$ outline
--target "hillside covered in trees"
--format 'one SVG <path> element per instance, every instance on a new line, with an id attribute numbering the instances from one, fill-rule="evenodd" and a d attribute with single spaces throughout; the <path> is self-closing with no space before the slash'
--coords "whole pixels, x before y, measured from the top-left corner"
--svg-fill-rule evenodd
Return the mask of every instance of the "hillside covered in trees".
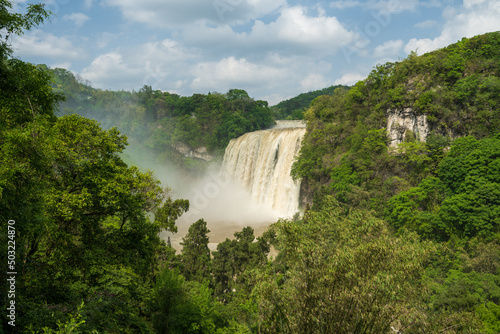
<path id="1" fill-rule="evenodd" d="M 159 163 L 169 162 L 173 165 L 199 173 L 206 164 L 199 160 L 185 159 L 189 152 L 197 151 L 220 157 L 230 140 L 248 132 L 267 128 L 275 124 L 267 102 L 251 99 L 245 90 L 233 89 L 224 94 L 214 92 L 206 94 L 194 94 L 190 98 L 157 90 L 153 90 L 151 86 L 145 86 L 136 92 L 102 90 L 93 88 L 90 84 L 65 69 L 50 69 L 40 64 L 39 68 L 52 74 L 54 80 L 52 84 L 54 91 L 65 96 L 65 100 L 58 104 L 56 115 L 76 114 L 99 121 L 104 128 L 115 127 L 127 135 L 133 146 L 149 150 L 156 156 Z"/>
<path id="2" fill-rule="evenodd" d="M 271 110 L 275 119 L 279 119 L 296 120 L 304 118 L 304 113 L 308 108 L 313 100 L 318 97 L 324 95 L 329 95 L 333 94 L 336 89 L 341 87 L 348 88 L 347 86 L 335 85 L 337 86 L 331 86 L 326 88 L 305 93 L 302 93 L 297 96 L 287 100 L 281 102 L 276 105 L 271 107 Z"/>
<path id="3" fill-rule="evenodd" d="M 375 216 L 385 220 L 397 236 L 414 231 L 423 240 L 430 240 L 441 247 L 427 267 L 422 277 L 431 293 L 426 300 L 430 314 L 451 319 L 456 317 L 481 319 L 486 327 L 476 332 L 493 333 L 498 332 L 500 279 L 498 268 L 500 227 L 500 179 L 498 174 L 500 159 L 500 33 L 496 32 L 462 40 L 445 48 L 420 56 L 412 54 L 404 61 L 377 66 L 367 78 L 348 90 L 338 88 L 333 95 L 318 97 L 306 113 L 307 131 L 299 157 L 293 167 L 292 175 L 303 180 L 303 198 L 315 208 L 321 207 L 326 199 L 334 197 L 342 207 L 373 212 Z M 455 332 L 475 332 L 471 329 L 462 329 Z M 394 143 L 394 138 L 400 136 L 401 143 Z M 408 126 L 408 119 L 413 120 L 414 126 Z M 391 119 L 399 120 L 401 124 L 391 123 Z"/>
<path id="4" fill-rule="evenodd" d="M 209 251 L 207 222 L 203 219 L 192 222 L 179 254 L 158 237 L 161 230 L 177 231 L 176 219 L 190 208 L 188 200 L 176 199 L 151 173 L 125 163 L 121 157 L 129 135 L 132 140 L 143 140 L 160 153 L 179 142 L 192 148 L 205 145 L 210 152 L 223 149 L 231 137 L 270 125 L 273 120 L 265 102 L 253 100 L 243 91 L 182 97 L 145 87 L 139 92 L 114 92 L 95 90 L 66 71 L 30 64 L 14 58 L 8 42 L 10 34 L 18 34 L 43 22 L 49 15 L 42 5 L 29 5 L 25 15 L 13 13 L 10 1 L 0 1 L 0 171 L 0 252 L 5 260 L 0 267 L 1 290 L 0 303 L 2 314 L 0 333 L 432 333 L 498 333 L 500 329 L 500 142 L 498 108 L 500 97 L 500 33 L 478 36 L 422 56 L 412 55 L 400 62 L 377 66 L 368 77 L 350 89 L 339 87 L 330 95 L 317 97 L 305 113 L 307 132 L 292 175 L 303 180 L 303 196 L 308 205 L 302 218 L 277 220 L 261 237 L 247 226 Z M 403 114 L 414 119 L 425 115 L 426 135 L 399 124 L 388 126 L 390 117 Z M 268 257 L 273 246 L 277 256 Z"/>

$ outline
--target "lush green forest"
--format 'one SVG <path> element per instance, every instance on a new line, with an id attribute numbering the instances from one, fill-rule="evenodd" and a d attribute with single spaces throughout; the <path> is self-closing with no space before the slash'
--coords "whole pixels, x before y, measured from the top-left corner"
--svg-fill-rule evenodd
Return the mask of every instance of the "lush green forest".
<path id="1" fill-rule="evenodd" d="M 194 221 L 183 239 L 181 255 L 159 238 L 160 230 L 176 231 L 176 219 L 190 208 L 188 200 L 172 198 L 170 191 L 149 172 L 127 164 L 121 157 L 129 139 L 143 141 L 159 154 L 180 142 L 192 148 L 204 146 L 211 152 L 224 149 L 229 140 L 245 132 L 267 127 L 274 122 L 266 102 L 253 100 L 242 90 L 183 97 L 145 87 L 138 92 L 116 92 L 97 90 L 65 70 L 51 70 L 15 59 L 9 45 L 9 37 L 39 25 L 49 16 L 42 5 L 29 5 L 25 14 L 12 13 L 10 1 L 0 0 L 0 220 L 1 281 L 0 306 L 2 310 L 0 333 L 420 333 L 498 333 L 500 329 L 500 123 L 500 33 L 492 33 L 463 40 L 444 49 L 420 56 L 413 54 L 401 62 L 377 66 L 368 77 L 350 89 L 338 86 L 332 94 L 316 98 L 304 115 L 308 131 L 292 173 L 303 180 L 303 198 L 308 205 L 302 218 L 277 221 L 261 236 L 256 236 L 252 227 L 245 227 L 210 251 L 206 220 Z M 386 127 L 388 110 L 411 108 L 416 115 L 426 115 L 430 131 L 425 143 L 409 130 L 401 144 L 391 148 Z M 269 258 L 272 246 L 278 255 Z"/>
<path id="2" fill-rule="evenodd" d="M 500 328 L 499 300 L 500 274 L 498 270 L 500 231 L 499 209 L 500 205 L 500 130 L 500 33 L 496 32 L 462 40 L 445 48 L 420 56 L 413 54 L 399 63 L 387 63 L 376 67 L 367 78 L 348 90 L 340 88 L 332 95 L 318 97 L 305 114 L 307 130 L 299 156 L 293 167 L 292 175 L 303 180 L 303 198 L 315 209 L 322 207 L 324 201 L 333 197 L 343 207 L 353 210 L 365 210 L 384 220 L 397 237 L 409 232 L 417 233 L 422 240 L 431 241 L 439 248 L 420 275 L 429 295 L 425 299 L 428 320 L 449 322 L 448 332 L 469 332 L 496 333 Z M 415 117 L 426 115 L 429 133 L 425 141 L 418 140 L 418 134 L 406 130 L 403 142 L 395 146 L 390 145 L 388 117 L 394 110 L 409 111 Z"/>
<path id="3" fill-rule="evenodd" d="M 336 85 L 337 86 L 332 86 L 319 90 L 312 91 L 307 93 L 302 93 L 295 97 L 281 102 L 276 105 L 271 107 L 271 110 L 275 119 L 299 120 L 304 118 L 304 113 L 308 108 L 313 100 L 318 97 L 324 95 L 329 95 L 333 94 L 336 89 L 342 87 L 347 89 L 350 88 L 346 86 Z"/>

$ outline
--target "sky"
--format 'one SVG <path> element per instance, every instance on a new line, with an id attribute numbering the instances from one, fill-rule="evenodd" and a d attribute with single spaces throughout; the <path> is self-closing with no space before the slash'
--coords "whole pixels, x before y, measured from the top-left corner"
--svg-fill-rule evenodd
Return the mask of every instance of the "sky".
<path id="1" fill-rule="evenodd" d="M 476 0 L 371 0 L 367 1 L 265 0 L 43 0 L 45 7 L 53 13 L 51 19 L 38 28 L 12 39 L 14 56 L 29 62 L 67 69 L 89 81 L 93 87 L 114 90 L 138 90 L 145 85 L 184 96 L 200 93 L 217 92 L 224 93 L 233 88 L 246 90 L 252 98 L 267 101 L 272 105 L 302 93 L 339 84 L 352 85 L 365 78 L 376 65 L 401 60 L 414 50 L 419 55 L 454 43 L 463 38 L 500 30 L 500 1 Z M 27 0 L 17 0 L 15 8 L 19 11 L 26 6 Z"/>

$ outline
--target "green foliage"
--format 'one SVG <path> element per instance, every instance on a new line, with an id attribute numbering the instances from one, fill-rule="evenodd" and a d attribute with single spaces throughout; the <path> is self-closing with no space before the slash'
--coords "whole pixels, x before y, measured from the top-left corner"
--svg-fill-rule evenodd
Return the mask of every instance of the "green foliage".
<path id="1" fill-rule="evenodd" d="M 490 303 L 480 305 L 476 308 L 476 312 L 485 325 L 485 333 L 492 334 L 500 332 L 500 306 L 492 302 L 488 302 Z"/>
<path id="2" fill-rule="evenodd" d="M 217 245 L 217 251 L 213 253 L 213 261 L 212 270 L 214 290 L 215 296 L 220 300 L 227 303 L 236 295 L 245 296 L 249 293 L 254 284 L 251 269 L 263 267 L 267 262 L 267 254 L 270 252 L 269 237 L 266 233 L 264 236 L 255 238 L 253 227 L 244 227 L 241 232 L 236 232 L 234 240 L 227 239 L 223 242 Z"/>
<path id="3" fill-rule="evenodd" d="M 164 229 L 173 232 L 177 232 L 177 228 L 175 225 L 175 221 L 184 213 L 188 211 L 189 207 L 189 200 L 179 199 L 174 200 L 169 196 L 164 202 L 161 207 L 157 208 L 155 215 L 155 222 L 160 229 Z"/>
<path id="4" fill-rule="evenodd" d="M 295 97 L 281 102 L 271 108 L 273 115 L 275 119 L 284 119 L 293 120 L 304 119 L 304 113 L 310 105 L 313 100 L 319 96 L 325 95 L 329 95 L 333 94 L 336 89 L 341 88 L 345 88 L 345 86 L 335 85 L 337 86 L 331 86 L 323 89 L 300 94 Z"/>
<path id="5" fill-rule="evenodd" d="M 70 315 L 70 319 L 64 323 L 58 321 L 57 325 L 58 329 L 56 330 L 46 327 L 43 328 L 43 334 L 68 334 L 72 333 L 77 334 L 82 333 L 78 328 L 82 326 L 85 322 L 85 320 L 81 320 L 82 316 L 81 311 L 85 303 L 82 303 L 78 308 L 76 315 Z M 36 333 L 31 330 L 31 333 Z M 96 332 L 91 332 L 94 333 Z"/>
<path id="6" fill-rule="evenodd" d="M 2 221 L 16 220 L 16 270 L 20 273 L 16 282 L 16 306 L 19 311 L 16 326 L 35 332 L 117 332 L 151 333 L 144 307 L 149 297 L 148 290 L 161 254 L 165 250 L 157 234 L 163 226 L 175 231 L 174 220 L 189 208 L 187 200 L 172 200 L 150 172 L 141 172 L 135 167 L 128 166 L 119 158 L 128 141 L 114 128 L 103 130 L 96 121 L 73 115 L 56 118 L 54 114 L 55 104 L 62 98 L 50 86 L 50 76 L 43 66 L 34 66 L 18 60 L 7 60 L 3 53 L 0 65 L 0 106 L 0 216 Z M 7 240 L 5 234 L 1 234 L 1 253 L 6 254 Z M 4 309 L 7 300 L 3 285 L 0 303 Z M 4 11 L 6 2 L 2 1 L 2 20 L 10 18 Z M 3 263 L 0 278 L 5 281 L 7 270 Z M 149 216 L 158 213 L 155 222 L 150 221 Z M 74 312 L 84 300 L 86 307 Z M 14 26 L 10 32 L 17 32 Z M 9 29 L 2 21 L 3 28 Z"/>
<path id="7" fill-rule="evenodd" d="M 430 243 L 420 242 L 415 234 L 406 234 L 398 238 L 391 235 L 384 222 L 363 211 L 350 211 L 342 209 L 336 201 L 329 197 L 323 200 L 323 206 L 316 211 L 309 211 L 302 222 L 279 221 L 273 228 L 276 238 L 275 247 L 280 251 L 273 266 L 262 272 L 252 293 L 257 300 L 263 333 L 383 333 L 389 331 L 391 326 L 402 329 L 417 328 L 425 325 L 425 317 L 421 310 L 422 297 L 426 292 L 418 281 L 425 260 L 434 249 Z"/>
<path id="8" fill-rule="evenodd" d="M 467 273 L 457 270 L 452 269 L 448 273 L 443 285 L 439 289 L 433 299 L 432 305 L 434 309 L 449 311 L 473 311 L 477 305 L 483 305 L 489 300 L 500 301 L 500 276 L 487 273 L 482 273 L 474 271 Z"/>
<path id="9" fill-rule="evenodd" d="M 209 239 L 207 235 L 210 232 L 207 227 L 207 224 L 202 218 L 189 227 L 188 233 L 186 235 L 182 240 L 181 245 L 183 246 L 181 258 L 181 267 L 183 276 L 188 280 L 192 281 L 196 281 L 201 283 L 205 282 L 209 282 L 211 267 L 210 269 L 211 255 L 208 247 Z"/>
<path id="10" fill-rule="evenodd" d="M 359 82 L 349 90 L 337 89 L 331 95 L 319 97 L 312 102 L 304 117 L 307 121 L 307 130 L 299 156 L 292 169 L 292 175 L 303 180 L 310 197 L 314 194 L 333 194 L 341 201 L 350 205 L 374 210 L 382 217 L 386 200 L 411 186 L 416 186 L 428 176 L 436 176 L 438 166 L 450 141 L 449 136 L 453 138 L 470 135 L 478 140 L 496 134 L 500 126 L 499 92 L 500 62 L 500 33 L 494 32 L 463 40 L 448 47 L 420 56 L 413 53 L 401 62 L 378 65 L 365 80 Z M 407 140 L 398 147 L 387 151 L 388 140 L 383 138 L 383 130 L 387 125 L 387 112 L 392 111 L 402 111 L 410 107 L 416 115 L 425 114 L 430 130 L 427 143 L 420 142 L 407 133 Z M 469 221 L 478 214 L 469 207 L 476 197 L 457 199 L 445 205 L 450 214 Z M 474 234 L 486 229 L 487 233 L 492 232 L 492 227 L 485 223 L 484 217 L 472 223 L 476 227 L 459 233 Z M 476 195 L 480 202 L 495 203 L 495 189 L 489 189 Z M 442 222 L 446 225 L 457 225 L 459 220 Z M 395 188 L 393 180 L 405 180 L 406 184 L 400 183 Z M 484 199 L 487 191 L 492 193 L 489 199 Z M 378 146 L 371 141 L 378 137 Z"/>
<path id="11" fill-rule="evenodd" d="M 22 35 L 25 30 L 29 30 L 43 23 L 48 18 L 51 13 L 45 10 L 43 4 L 30 4 L 27 6 L 25 14 L 16 13 L 11 10 L 13 6 L 11 1 L 5 0 L 0 0 L 0 58 L 3 62 L 4 58 L 11 54 L 11 50 L 8 41 L 11 35 Z"/>
<path id="12" fill-rule="evenodd" d="M 463 243 L 463 247 L 450 242 L 443 246 L 426 270 L 426 276 L 425 280 L 431 291 L 428 301 L 430 308 L 428 312 L 429 320 L 436 332 L 439 327 L 448 328 L 456 333 L 493 333 L 492 329 L 499 324 L 495 314 L 499 302 L 500 282 L 498 267 L 498 262 L 500 255 L 500 248 L 497 242 L 482 243 L 477 238 Z"/>
<path id="13" fill-rule="evenodd" d="M 18 270 L 24 274 L 19 279 L 20 308 L 25 312 L 19 321 L 21 326 L 31 323 L 36 331 L 53 322 L 52 329 L 66 312 L 58 312 L 56 317 L 48 317 L 52 309 L 65 309 L 83 300 L 88 300 L 84 313 L 85 328 L 113 332 L 126 328 L 141 328 L 142 333 L 148 331 L 140 311 L 145 295 L 139 291 L 147 285 L 156 265 L 156 252 L 162 251 L 158 234 L 164 218 L 174 228 L 174 219 L 187 209 L 189 203 L 184 200 L 172 200 L 150 172 L 142 173 L 135 167 L 128 167 L 117 155 L 125 146 L 126 140 L 116 129 L 102 130 L 96 122 L 76 115 L 60 117 L 54 124 L 38 119 L 22 128 L 3 131 L 1 160 L 9 163 L 1 168 L 2 196 L 0 212 L 4 221 L 14 217 L 21 223 L 17 226 Z M 149 221 L 147 213 L 161 212 L 155 224 Z M 90 296 L 102 293 L 109 297 L 96 299 Z"/>
<path id="14" fill-rule="evenodd" d="M 223 329 L 227 323 L 224 319 L 219 310 L 220 306 L 212 299 L 211 292 L 207 285 L 194 282 L 186 282 L 183 277 L 176 272 L 168 269 L 163 269 L 158 276 L 153 294 L 153 303 L 151 307 L 154 327 L 156 333 L 177 333 L 181 334 L 188 333 L 216 333 L 218 329 Z"/>
<path id="15" fill-rule="evenodd" d="M 454 142 L 448 154 L 442 159 L 437 171 L 437 177 L 431 177 L 424 180 L 418 186 L 396 196 L 389 201 L 385 217 L 397 228 L 405 227 L 414 230 L 427 237 L 445 241 L 452 237 L 458 237 L 460 240 L 477 236 L 490 241 L 497 236 L 499 231 L 500 179 L 499 169 L 500 163 L 500 135 L 476 141 L 473 137 L 466 137 L 458 139 Z"/>

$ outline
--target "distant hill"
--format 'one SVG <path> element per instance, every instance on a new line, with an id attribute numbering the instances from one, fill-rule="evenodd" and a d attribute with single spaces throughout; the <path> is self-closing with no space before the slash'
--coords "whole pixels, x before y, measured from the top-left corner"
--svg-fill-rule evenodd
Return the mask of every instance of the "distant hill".
<path id="1" fill-rule="evenodd" d="M 202 160 L 212 160 L 212 157 L 221 157 L 229 141 L 245 133 L 268 128 L 274 124 L 271 112 L 266 101 L 252 99 L 245 90 L 231 89 L 225 94 L 214 92 L 206 94 L 195 94 L 190 97 L 154 90 L 149 86 L 145 86 L 138 91 L 112 91 L 93 88 L 90 83 L 64 69 L 49 69 L 44 65 L 39 65 L 40 68 L 51 73 L 53 77 L 53 90 L 65 96 L 65 100 L 58 105 L 58 115 L 76 114 L 99 121 L 104 128 L 115 127 L 128 137 L 130 142 L 141 151 L 151 150 L 161 163 L 167 161 L 182 168 L 196 171 L 206 165 Z"/>
<path id="2" fill-rule="evenodd" d="M 281 102 L 271 108 L 273 115 L 274 119 L 287 119 L 291 120 L 298 119 L 303 119 L 304 112 L 309 106 L 312 101 L 319 96 L 326 95 L 332 95 L 337 88 L 347 88 L 347 86 L 335 85 L 322 89 L 300 94 L 295 97 Z"/>

